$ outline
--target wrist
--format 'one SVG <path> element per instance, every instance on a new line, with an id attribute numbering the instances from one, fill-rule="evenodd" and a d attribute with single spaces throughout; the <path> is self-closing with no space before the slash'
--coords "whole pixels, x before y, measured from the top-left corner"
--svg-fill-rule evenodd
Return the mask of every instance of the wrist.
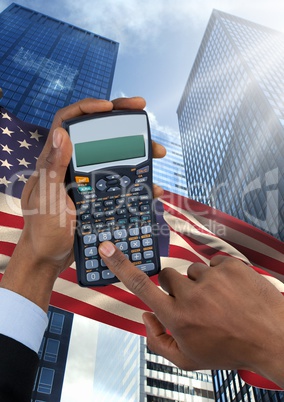
<path id="1" fill-rule="evenodd" d="M 19 294 L 36 304 L 45 311 L 47 312 L 54 283 L 59 273 L 59 268 L 54 262 L 53 266 L 50 261 L 45 260 L 34 254 L 32 248 L 22 235 L 15 249 L 10 261 L 7 266 L 1 282 L 0 286 Z"/>

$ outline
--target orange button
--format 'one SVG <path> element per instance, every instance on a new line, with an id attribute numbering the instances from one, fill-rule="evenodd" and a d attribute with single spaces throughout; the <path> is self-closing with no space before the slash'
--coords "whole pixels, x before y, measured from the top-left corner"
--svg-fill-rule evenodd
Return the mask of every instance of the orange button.
<path id="1" fill-rule="evenodd" d="M 89 181 L 89 177 L 77 176 L 75 176 L 75 179 L 76 183 L 89 183 L 90 179 Z"/>

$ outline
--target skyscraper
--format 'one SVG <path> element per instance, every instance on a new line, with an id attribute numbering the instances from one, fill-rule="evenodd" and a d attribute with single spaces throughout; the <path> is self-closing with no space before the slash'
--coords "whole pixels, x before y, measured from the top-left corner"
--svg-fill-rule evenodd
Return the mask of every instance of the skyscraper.
<path id="1" fill-rule="evenodd" d="M 180 195 L 186 196 L 188 195 L 182 151 L 180 137 L 178 134 L 174 135 L 168 134 L 153 128 L 151 128 L 152 139 L 166 148 L 167 152 L 166 156 L 161 159 L 153 159 L 153 181 L 164 189 Z"/>
<path id="2" fill-rule="evenodd" d="M 1 104 L 21 119 L 45 127 L 49 127 L 55 112 L 65 106 L 87 97 L 93 97 L 103 99 L 109 99 L 118 51 L 118 43 L 64 22 L 55 19 L 13 3 L 0 14 L 0 35 L 1 39 L 0 56 L 0 68 L 1 86 L 3 90 L 3 97 Z"/>
<path id="3" fill-rule="evenodd" d="M 187 183 L 190 197 L 213 206 L 227 213 L 250 223 L 284 241 L 284 56 L 284 34 L 228 14 L 214 10 L 211 16 L 177 110 L 181 137 Z M 249 386 L 240 379 L 237 372 L 215 369 L 212 373 L 216 401 L 282 401 L 284 397 L 283 393 L 257 389 Z"/>
<path id="4" fill-rule="evenodd" d="M 197 402 L 201 401 L 206 402 L 214 402 L 214 396 L 212 380 L 212 375 L 210 371 L 198 371 L 192 372 L 179 369 L 173 364 L 164 358 L 151 352 L 146 345 L 146 339 L 141 336 L 140 363 L 141 367 L 140 380 L 140 397 L 139 402 Z"/>
<path id="5" fill-rule="evenodd" d="M 284 239 L 284 77 L 284 35 L 276 31 L 225 13 L 214 10 L 209 22 L 177 110 L 184 156 L 186 175 L 190 197 L 209 204 L 227 213 L 250 223 L 280 239 Z"/>

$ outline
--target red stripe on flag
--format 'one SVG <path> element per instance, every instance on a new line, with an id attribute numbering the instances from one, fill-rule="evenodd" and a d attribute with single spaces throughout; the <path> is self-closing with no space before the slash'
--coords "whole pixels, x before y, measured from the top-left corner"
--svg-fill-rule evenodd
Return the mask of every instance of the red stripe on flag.
<path id="1" fill-rule="evenodd" d="M 0 254 L 11 257 L 16 246 L 17 245 L 13 243 L 0 241 Z"/>
<path id="2" fill-rule="evenodd" d="M 19 229 L 23 229 L 24 223 L 23 217 L 3 212 L 0 212 L 0 225 L 2 226 L 14 228 Z"/>
<path id="3" fill-rule="evenodd" d="M 244 254 L 252 264 L 256 264 L 271 271 L 276 272 L 283 275 L 284 271 L 284 261 L 282 262 L 271 257 L 261 253 L 261 252 L 253 250 L 247 247 L 231 242 L 229 242 L 230 244 Z M 284 260 L 284 255 L 283 258 Z"/>
<path id="4" fill-rule="evenodd" d="M 281 253 L 283 253 L 283 242 L 263 231 L 255 227 L 250 224 L 216 209 L 188 198 L 179 195 L 164 191 L 164 195 L 161 199 L 172 204 L 177 207 L 185 210 L 193 215 L 197 220 L 200 216 L 200 222 L 206 226 L 204 220 L 215 222 L 233 229 L 267 245 Z"/>
<path id="5" fill-rule="evenodd" d="M 63 309 L 89 318 L 110 325 L 139 335 L 146 336 L 146 333 L 144 325 L 108 312 L 103 309 L 96 307 L 90 305 L 86 303 L 60 293 L 53 291 L 51 298 L 51 304 L 55 306 Z"/>

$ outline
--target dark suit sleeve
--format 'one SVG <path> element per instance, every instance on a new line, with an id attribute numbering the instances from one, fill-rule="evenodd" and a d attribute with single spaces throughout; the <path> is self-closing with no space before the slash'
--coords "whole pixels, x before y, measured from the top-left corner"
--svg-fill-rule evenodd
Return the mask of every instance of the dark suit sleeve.
<path id="1" fill-rule="evenodd" d="M 0 335 L 0 402 L 30 402 L 39 360 L 38 355 L 33 351 L 21 343 L 1 334 Z"/>

